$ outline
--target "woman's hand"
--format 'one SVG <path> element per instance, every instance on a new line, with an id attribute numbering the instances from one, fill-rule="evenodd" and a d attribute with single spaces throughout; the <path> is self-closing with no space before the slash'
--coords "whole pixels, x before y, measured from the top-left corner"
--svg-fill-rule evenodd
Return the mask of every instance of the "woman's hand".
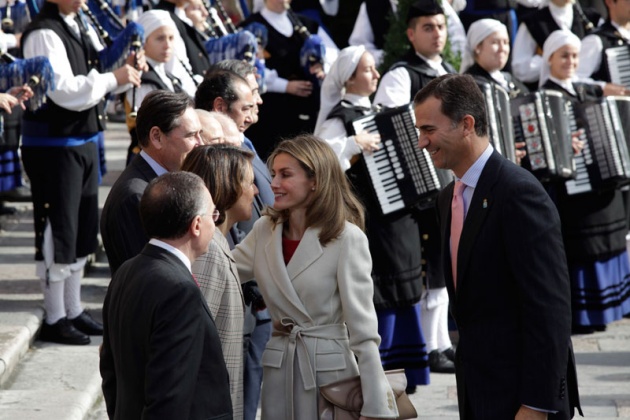
<path id="1" fill-rule="evenodd" d="M 289 81 L 287 85 L 286 92 L 293 95 L 301 97 L 307 97 L 311 95 L 313 87 L 311 82 L 307 81 L 299 80 L 292 80 L 294 81 Z"/>
<path id="2" fill-rule="evenodd" d="M 626 89 L 625 86 L 611 83 L 606 83 L 603 88 L 603 92 L 604 96 L 624 96 L 630 94 L 630 90 Z"/>
<path id="3" fill-rule="evenodd" d="M 318 63 L 313 65 L 309 67 L 310 74 L 314 75 L 317 79 L 322 80 L 323 80 L 325 76 L 325 74 L 322 63 Z"/>
<path id="4" fill-rule="evenodd" d="M 584 134 L 584 130 L 580 129 L 572 134 L 572 146 L 574 153 L 574 155 L 579 155 L 584 147 L 584 142 L 580 140 L 580 137 Z"/>
<path id="5" fill-rule="evenodd" d="M 366 131 L 362 131 L 361 133 L 355 135 L 355 141 L 359 146 L 363 150 L 367 152 L 372 153 L 380 149 L 380 135 L 376 133 L 370 133 Z"/>
<path id="6" fill-rule="evenodd" d="M 522 158 L 526 156 L 526 149 L 525 151 L 526 143 L 524 142 L 516 142 L 515 145 L 515 156 L 516 164 L 520 166 Z"/>

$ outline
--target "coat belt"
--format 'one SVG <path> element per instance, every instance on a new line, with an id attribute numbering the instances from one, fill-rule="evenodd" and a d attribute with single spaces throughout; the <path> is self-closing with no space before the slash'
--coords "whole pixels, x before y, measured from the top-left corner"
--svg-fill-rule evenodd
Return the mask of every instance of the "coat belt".
<path id="1" fill-rule="evenodd" d="M 281 319 L 279 324 L 274 321 L 274 327 L 273 336 L 284 336 L 288 337 L 285 349 L 286 359 L 286 393 L 289 404 L 287 404 L 287 418 L 294 419 L 293 396 L 293 370 L 296 352 L 300 372 L 305 390 L 310 390 L 316 388 L 316 375 L 311 363 L 306 344 L 304 342 L 303 337 L 309 337 L 333 340 L 348 340 L 348 334 L 346 324 L 332 324 L 308 327 L 297 325 L 293 319 L 286 317 Z"/>

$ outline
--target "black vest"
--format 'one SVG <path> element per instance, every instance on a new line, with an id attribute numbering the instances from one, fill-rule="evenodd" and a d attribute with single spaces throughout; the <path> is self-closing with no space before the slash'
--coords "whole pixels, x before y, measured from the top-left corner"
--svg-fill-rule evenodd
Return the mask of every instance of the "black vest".
<path id="1" fill-rule="evenodd" d="M 516 1 L 512 0 L 467 0 L 466 7 L 464 11 L 468 13 L 481 12 L 479 11 L 492 12 L 503 11 L 514 7 Z"/>
<path id="2" fill-rule="evenodd" d="M 143 72 L 141 78 L 141 83 L 151 85 L 161 90 L 171 90 L 163 81 L 151 65 L 147 63 L 149 66 L 149 71 Z M 176 77 L 167 72 L 166 73 L 167 77 L 170 79 L 173 85 L 173 91 L 177 93 L 182 92 L 181 81 Z"/>
<path id="3" fill-rule="evenodd" d="M 374 44 L 378 49 L 383 49 L 385 41 L 385 34 L 388 33 L 390 24 L 390 17 L 393 13 L 390 1 L 388 0 L 367 0 L 365 1 L 368 18 L 373 32 Z"/>
<path id="4" fill-rule="evenodd" d="M 555 21 L 550 11 L 549 7 L 545 7 L 533 13 L 524 21 L 527 28 L 539 47 L 542 49 L 545 41 L 550 34 L 556 30 L 561 29 Z M 578 38 L 583 39 L 587 34 L 586 26 L 588 22 L 583 21 L 574 4 L 573 9 L 573 20 L 571 30 Z"/>
<path id="5" fill-rule="evenodd" d="M 288 38 L 279 32 L 259 13 L 251 14 L 244 22 L 239 24 L 240 27 L 245 27 L 251 23 L 256 22 L 265 26 L 268 31 L 268 41 L 265 53 L 266 57 L 265 63 L 268 68 L 276 70 L 279 77 L 289 80 L 305 80 L 307 76 L 302 68 L 300 64 L 300 51 L 305 41 L 300 34 L 296 31 Z M 300 15 L 298 18 L 311 34 L 317 34 L 319 26 L 316 22 L 304 16 Z"/>
<path id="6" fill-rule="evenodd" d="M 156 9 L 164 10 L 168 11 L 178 30 L 185 44 L 187 56 L 189 60 L 193 73 L 199 75 L 204 75 L 210 65 L 210 63 L 201 34 L 197 30 L 180 19 L 175 13 L 175 4 L 162 0 L 156 5 Z"/>
<path id="7" fill-rule="evenodd" d="M 625 40 L 623 38 L 616 28 L 611 23 L 609 19 L 603 24 L 594 30 L 593 34 L 600 37 L 603 47 L 601 64 L 599 70 L 592 74 L 591 77 L 596 80 L 600 80 L 608 82 L 611 82 L 610 72 L 606 58 L 605 51 L 610 48 L 626 45 L 630 49 L 630 44 Z"/>
<path id="8" fill-rule="evenodd" d="M 439 76 L 436 70 L 431 67 L 421 58 L 417 55 L 413 49 L 409 49 L 407 53 L 403 56 L 399 62 L 393 64 L 390 70 L 400 67 L 406 68 L 409 74 L 411 82 L 410 97 L 413 100 L 417 92 L 432 80 Z M 448 73 L 457 73 L 454 68 L 444 61 L 442 65 Z"/>
<path id="9" fill-rule="evenodd" d="M 53 100 L 47 98 L 47 103 L 34 113 L 27 108 L 24 114 L 22 130 L 24 136 L 43 137 L 64 137 L 92 135 L 105 129 L 105 118 L 103 110 L 103 101 L 91 108 L 80 112 L 72 111 L 55 104 Z M 22 46 L 33 31 L 47 29 L 54 31 L 61 39 L 68 55 L 68 60 L 74 75 L 87 75 L 91 69 L 99 70 L 99 54 L 92 44 L 85 37 L 79 38 L 71 28 L 63 21 L 56 4 L 46 2 L 39 13 L 27 27 L 22 38 Z"/>
<path id="10" fill-rule="evenodd" d="M 510 95 L 514 95 L 523 94 L 529 93 L 529 89 L 521 82 L 517 79 L 512 76 L 509 72 L 501 72 L 505 78 L 508 85 Z M 469 74 L 475 78 L 484 81 L 496 84 L 504 88 L 501 84 L 494 79 L 488 72 L 476 63 L 469 68 L 469 69 L 465 71 L 465 74 Z"/>

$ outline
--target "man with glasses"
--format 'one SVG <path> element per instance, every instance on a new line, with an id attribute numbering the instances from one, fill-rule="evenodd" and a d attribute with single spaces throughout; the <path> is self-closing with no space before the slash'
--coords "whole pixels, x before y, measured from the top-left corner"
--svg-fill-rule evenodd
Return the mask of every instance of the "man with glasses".
<path id="1" fill-rule="evenodd" d="M 139 205 L 140 216 L 145 230 L 151 239 L 138 255 L 124 263 L 113 277 L 103 305 L 104 335 L 100 355 L 100 367 L 103 392 L 109 417 L 117 419 L 145 418 L 232 419 L 229 379 L 216 327 L 210 311 L 191 271 L 191 263 L 206 251 L 215 231 L 214 219 L 218 214 L 210 194 L 201 178 L 191 173 L 179 171 L 162 175 L 149 183 Z"/>

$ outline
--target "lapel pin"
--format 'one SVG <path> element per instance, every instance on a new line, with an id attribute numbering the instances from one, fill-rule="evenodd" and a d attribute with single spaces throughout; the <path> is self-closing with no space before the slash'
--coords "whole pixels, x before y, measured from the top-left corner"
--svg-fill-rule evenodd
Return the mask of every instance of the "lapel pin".
<path id="1" fill-rule="evenodd" d="M 485 209 L 488 207 L 488 203 L 486 198 L 483 199 L 482 207 Z"/>

